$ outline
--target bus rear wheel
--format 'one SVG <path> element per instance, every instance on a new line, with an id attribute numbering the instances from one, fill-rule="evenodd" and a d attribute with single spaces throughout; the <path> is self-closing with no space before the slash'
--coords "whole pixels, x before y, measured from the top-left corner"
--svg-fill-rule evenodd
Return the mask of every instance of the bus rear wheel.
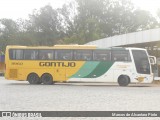
<path id="1" fill-rule="evenodd" d="M 52 85 L 53 83 L 53 78 L 51 74 L 47 73 L 46 73 L 42 75 L 41 78 L 42 83 L 46 85 Z"/>
<path id="2" fill-rule="evenodd" d="M 120 75 L 118 78 L 118 84 L 121 86 L 127 86 L 130 82 L 130 78 L 128 76 L 124 75 Z"/>
<path id="3" fill-rule="evenodd" d="M 41 84 L 41 81 L 39 77 L 36 73 L 30 73 L 27 78 L 28 82 L 31 84 Z"/>

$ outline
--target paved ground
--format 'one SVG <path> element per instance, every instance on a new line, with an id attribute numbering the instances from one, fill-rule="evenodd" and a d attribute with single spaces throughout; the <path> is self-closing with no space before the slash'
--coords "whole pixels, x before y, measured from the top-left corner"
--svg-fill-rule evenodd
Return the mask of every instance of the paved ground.
<path id="1" fill-rule="evenodd" d="M 146 84 L 131 85 L 127 87 L 121 87 L 116 84 L 98 83 L 61 83 L 54 85 L 29 85 L 28 82 L 12 81 L 8 81 L 1 77 L 0 78 L 0 111 L 38 111 L 95 111 L 160 111 L 160 85 Z M 81 118 L 84 119 L 86 118 Z M 94 118 L 97 119 L 99 118 Z"/>

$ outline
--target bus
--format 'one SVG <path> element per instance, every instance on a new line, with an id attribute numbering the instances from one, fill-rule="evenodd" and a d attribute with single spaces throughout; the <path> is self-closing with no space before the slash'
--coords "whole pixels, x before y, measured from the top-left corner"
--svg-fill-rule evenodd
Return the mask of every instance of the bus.
<path id="1" fill-rule="evenodd" d="M 53 46 L 6 46 L 5 61 L 6 68 L 5 73 L 5 78 L 8 80 L 16 80 L 27 81 L 31 84 L 45 84 L 49 85 L 58 82 L 108 82 L 117 83 L 121 86 L 126 86 L 131 83 L 151 83 L 153 80 L 153 75 L 151 67 L 151 61 L 149 60 L 149 56 L 146 49 L 138 48 L 125 48 L 121 47 L 105 48 L 99 48 L 93 45 L 57 45 Z"/>

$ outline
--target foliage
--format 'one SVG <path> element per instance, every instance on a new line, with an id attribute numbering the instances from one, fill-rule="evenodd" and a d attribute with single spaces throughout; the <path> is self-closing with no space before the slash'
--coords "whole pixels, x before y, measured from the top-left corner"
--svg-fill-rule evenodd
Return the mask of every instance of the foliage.
<path id="1" fill-rule="evenodd" d="M 158 27 L 159 25 L 158 21 L 147 11 L 138 9 L 136 9 L 130 0 L 75 0 L 68 4 L 64 4 L 62 8 L 54 9 L 49 5 L 47 5 L 38 10 L 34 10 L 32 14 L 29 15 L 29 19 L 27 20 L 20 19 L 15 21 L 10 19 L 0 19 L 0 50 L 5 50 L 5 45 L 12 45 L 16 44 L 21 45 L 47 45 L 51 46 L 55 44 L 83 44 L 88 42 L 106 37 L 132 32 L 154 28 Z"/>

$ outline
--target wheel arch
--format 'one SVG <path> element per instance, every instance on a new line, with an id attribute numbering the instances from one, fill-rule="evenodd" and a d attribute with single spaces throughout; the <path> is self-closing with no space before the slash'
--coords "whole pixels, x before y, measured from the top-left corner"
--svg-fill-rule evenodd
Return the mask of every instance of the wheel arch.
<path id="1" fill-rule="evenodd" d="M 52 77 L 53 78 L 54 78 L 52 74 L 48 72 L 46 72 L 42 74 L 41 73 L 40 78 L 45 75 L 51 75 Z"/>
<path id="2" fill-rule="evenodd" d="M 39 74 L 38 74 L 35 72 L 31 72 L 29 73 L 28 73 L 26 77 L 26 81 L 28 81 L 28 79 L 29 75 L 34 74 L 35 74 L 40 78 Z"/>
<path id="3" fill-rule="evenodd" d="M 117 81 L 118 83 L 118 79 L 123 76 L 124 76 L 128 77 L 129 81 L 130 84 L 131 80 L 131 79 L 129 75 L 125 74 L 122 74 L 118 76 Z"/>
<path id="4" fill-rule="evenodd" d="M 130 77 L 129 76 L 125 74 L 122 74 L 118 77 L 117 82 L 120 86 L 128 86 L 126 85 L 130 84 L 131 80 L 130 82 Z"/>
<path id="5" fill-rule="evenodd" d="M 52 74 L 51 74 L 47 72 L 45 73 L 43 73 L 40 78 L 43 84 L 45 84 L 49 85 L 54 84 L 54 80 Z"/>
<path id="6" fill-rule="evenodd" d="M 31 84 L 41 84 L 42 83 L 40 79 L 40 78 L 37 73 L 31 72 L 33 73 L 28 74 L 27 79 L 27 81 Z"/>

